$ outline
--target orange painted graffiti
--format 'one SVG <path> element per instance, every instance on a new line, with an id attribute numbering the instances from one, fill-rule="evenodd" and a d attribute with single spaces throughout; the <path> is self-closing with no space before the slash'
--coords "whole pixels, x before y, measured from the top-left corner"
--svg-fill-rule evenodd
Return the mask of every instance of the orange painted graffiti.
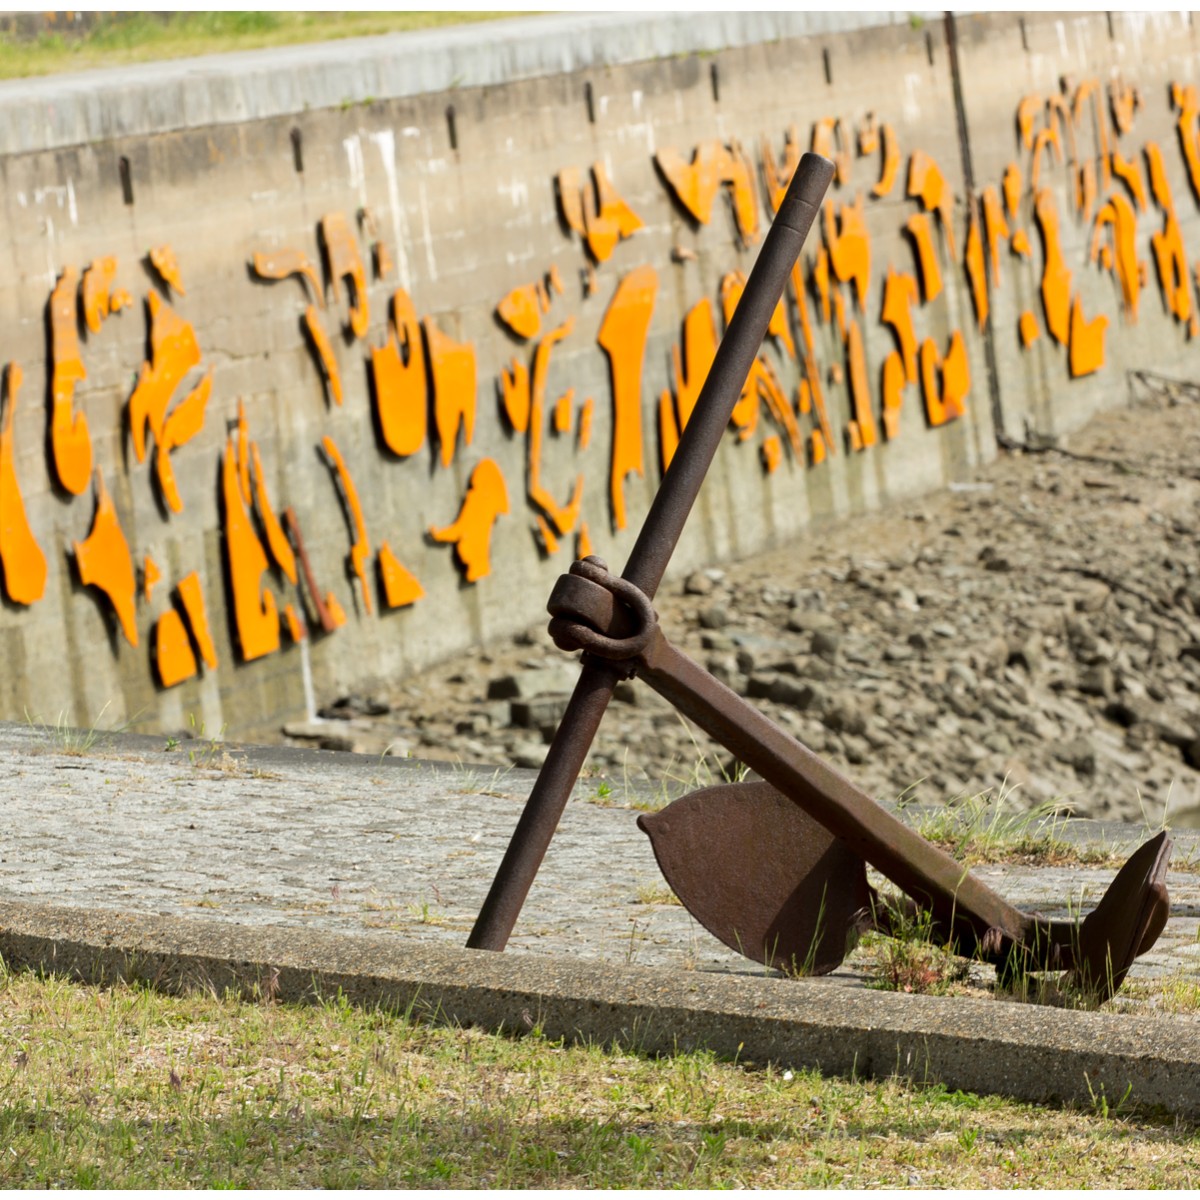
<path id="1" fill-rule="evenodd" d="M 131 646 L 138 647 L 138 633 L 135 616 L 136 581 L 132 557 L 113 503 L 105 485 L 102 473 L 98 468 L 95 475 L 96 508 L 91 530 L 84 542 L 72 544 L 81 583 L 85 586 L 94 586 L 108 598 L 116 614 L 124 636 Z"/>
<path id="2" fill-rule="evenodd" d="M 22 381 L 22 370 L 15 362 L 5 368 L 3 387 L 3 424 L 0 428 L 0 557 L 6 594 L 12 602 L 28 606 L 39 600 L 44 593 L 47 576 L 47 563 L 30 527 L 15 468 L 14 421 L 18 394 Z"/>
<path id="3" fill-rule="evenodd" d="M 324 215 L 320 222 L 321 239 L 325 252 L 328 276 L 335 288 L 341 282 L 345 282 L 349 314 L 348 327 L 355 338 L 360 339 L 366 335 L 369 319 L 369 302 L 367 293 L 365 269 L 357 244 L 343 213 L 335 211 Z"/>
<path id="4" fill-rule="evenodd" d="M 696 147 L 689 163 L 673 148 L 660 149 L 655 155 L 655 160 L 678 200 L 700 224 L 709 225 L 716 196 L 723 185 L 729 188 L 738 234 L 746 241 L 752 240 L 758 232 L 758 201 L 752 168 L 739 143 L 735 141 L 727 145 L 718 140 L 709 140 Z"/>
<path id="5" fill-rule="evenodd" d="M 81 358 L 76 318 L 76 287 L 78 276 L 74 266 L 63 271 L 50 297 L 51 354 L 52 362 L 52 411 L 51 426 L 53 458 L 59 482 L 70 494 L 79 495 L 86 490 L 92 464 L 92 447 L 86 415 L 73 409 L 75 385 L 86 379 L 87 373 Z"/>
<path id="6" fill-rule="evenodd" d="M 443 467 L 448 467 L 454 457 L 458 432 L 461 427 L 467 446 L 473 442 L 476 413 L 476 362 L 474 348 L 470 343 L 460 343 L 441 332 L 430 318 L 424 318 L 423 325 L 433 387 L 435 426 L 439 441 L 440 460 Z"/>
<path id="7" fill-rule="evenodd" d="M 401 458 L 417 452 L 426 441 L 428 406 L 425 355 L 422 336 L 415 308 L 408 294 L 401 289 L 394 292 L 387 341 L 382 347 L 371 347 L 371 363 L 376 411 L 383 440 L 391 452 Z"/>
<path id="8" fill-rule="evenodd" d="M 628 525 L 623 485 L 628 473 L 644 474 L 643 445 L 641 414 L 641 379 L 646 343 L 658 285 L 657 271 L 644 265 L 621 278 L 604 318 L 596 340 L 609 358 L 612 383 L 613 409 L 613 443 L 610 478 L 610 499 L 615 529 L 623 529 Z"/>
<path id="9" fill-rule="evenodd" d="M 509 513 L 509 502 L 506 484 L 499 466 L 491 459 L 484 459 L 476 466 L 471 475 L 466 496 L 456 519 L 451 525 L 442 528 L 430 527 L 430 537 L 439 542 L 453 544 L 467 581 L 473 583 L 490 574 L 490 539 L 498 516 Z"/>
<path id="10" fill-rule="evenodd" d="M 339 490 L 347 511 L 353 537 L 353 541 L 349 557 L 352 571 L 361 582 L 364 608 L 369 615 L 374 611 L 367 575 L 367 564 L 371 551 L 363 513 L 357 490 L 339 449 L 331 437 L 325 436 L 322 440 L 322 446 L 337 479 Z"/>
<path id="11" fill-rule="evenodd" d="M 582 173 L 576 168 L 567 168 L 557 174 L 556 186 L 560 209 L 565 223 L 583 238 L 590 254 L 596 262 L 607 262 L 619 242 L 643 227 L 643 222 L 619 194 L 609 179 L 604 164 L 598 161 L 591 165 L 592 187 L 582 183 Z M 532 337 L 536 334 L 535 330 L 522 336 Z"/>

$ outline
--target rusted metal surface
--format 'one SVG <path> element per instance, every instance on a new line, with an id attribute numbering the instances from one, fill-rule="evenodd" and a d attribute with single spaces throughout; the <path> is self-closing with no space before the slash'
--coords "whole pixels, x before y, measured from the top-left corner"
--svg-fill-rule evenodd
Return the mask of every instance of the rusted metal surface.
<path id="1" fill-rule="evenodd" d="M 1136 851 L 1084 922 L 1054 921 L 1017 909 L 673 646 L 661 631 L 651 603 L 832 173 L 829 161 L 807 154 L 801 161 L 623 574 L 618 578 L 595 556 L 575 563 L 557 582 L 548 603 L 551 636 L 560 649 L 584 651 L 579 682 L 469 940 L 471 948 L 503 950 L 619 678 L 636 675 L 764 778 L 767 783 L 704 789 L 641 821 L 663 873 L 689 911 L 724 943 L 765 964 L 814 973 L 831 971 L 843 960 L 857 933 L 879 912 L 864 869 L 873 865 L 932 919 L 935 934 L 960 952 L 977 954 L 1006 971 L 1066 970 L 1071 981 L 1105 999 L 1118 989 L 1134 959 L 1152 946 L 1165 924 L 1169 905 L 1165 883 L 1171 841 L 1164 832 Z"/>
<path id="2" fill-rule="evenodd" d="M 834 164 L 819 155 L 806 154 L 802 158 L 762 247 L 675 454 L 656 495 L 622 576 L 650 600 L 654 595 L 722 437 L 795 262 L 833 176 Z M 541 772 L 467 943 L 469 948 L 503 951 L 574 785 L 620 674 L 593 657 L 585 664 L 567 712 L 556 733 Z"/>
<path id="3" fill-rule="evenodd" d="M 872 926 L 876 899 L 868 884 L 863 859 L 767 782 L 745 782 L 706 788 L 684 796 L 657 813 L 640 815 L 637 824 L 649 837 L 662 873 L 693 917 L 727 946 L 751 959 L 791 973 L 825 974 L 839 966 L 865 929 Z"/>

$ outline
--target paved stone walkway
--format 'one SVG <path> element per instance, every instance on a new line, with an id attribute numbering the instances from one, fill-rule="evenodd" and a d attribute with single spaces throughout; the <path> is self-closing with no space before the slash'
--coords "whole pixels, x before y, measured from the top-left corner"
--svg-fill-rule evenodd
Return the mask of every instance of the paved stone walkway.
<path id="1" fill-rule="evenodd" d="M 350 933 L 392 931 L 405 940 L 463 946 L 536 776 L 529 771 L 463 767 L 317 751 L 226 747 L 202 740 L 170 747 L 164 738 L 100 735 L 90 747 L 56 731 L 0 723 L 0 899 L 176 916 L 194 914 L 245 925 L 281 925 Z M 729 971 L 758 970 L 715 940 L 677 905 L 661 902 L 666 892 L 649 844 L 628 808 L 606 807 L 585 779 L 578 785 L 510 941 L 510 953 L 565 953 L 612 962 Z M 1158 947 L 1135 966 L 1133 976 L 1181 972 L 1200 977 L 1200 833 L 1179 833 L 1170 878 L 1172 917 Z M 1112 869 L 1003 867 L 979 867 L 976 873 L 1013 903 L 1057 917 L 1091 907 L 1113 875 Z M 1128 827 L 1080 822 L 1072 835 L 1131 849 L 1145 832 Z M 852 968 L 837 973 L 849 985 L 859 980 Z"/>

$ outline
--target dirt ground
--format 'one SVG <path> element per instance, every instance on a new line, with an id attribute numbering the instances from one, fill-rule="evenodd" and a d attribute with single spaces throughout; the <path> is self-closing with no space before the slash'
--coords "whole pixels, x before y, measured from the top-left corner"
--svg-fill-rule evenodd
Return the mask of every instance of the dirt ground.
<path id="1" fill-rule="evenodd" d="M 654 600 L 662 626 L 673 643 L 876 797 L 934 804 L 984 792 L 1022 810 L 1057 804 L 1085 816 L 1200 825 L 1200 388 L 1148 381 L 1128 406 L 1104 414 L 1064 443 L 1009 448 L 965 483 L 815 532 L 791 546 L 667 583 Z M 539 765 L 578 669 L 539 626 L 509 641 L 468 652 L 381 695 L 328 697 L 318 725 L 292 730 L 329 745 L 489 764 Z M 635 779 L 701 786 L 736 768 L 729 756 L 639 682 L 620 685 L 585 768 L 600 786 Z"/>

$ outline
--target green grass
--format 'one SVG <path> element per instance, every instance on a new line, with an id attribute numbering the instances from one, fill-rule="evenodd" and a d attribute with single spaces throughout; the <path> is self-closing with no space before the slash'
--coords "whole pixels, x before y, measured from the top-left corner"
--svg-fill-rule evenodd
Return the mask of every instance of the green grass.
<path id="1" fill-rule="evenodd" d="M 1033 1106 L 891 1079 L 860 1082 L 689 1053 L 658 1060 L 625 1051 L 565 1046 L 532 1030 L 519 1039 L 415 1023 L 403 1015 L 359 1009 L 337 998 L 304 1007 L 196 994 L 170 998 L 138 985 L 95 988 L 14 971 L 0 978 L 0 1187 L 653 1187 L 1195 1187 L 1200 1185 L 1200 1135 L 1193 1123 L 1155 1121 L 1108 1097 L 1074 1110 Z"/>
<path id="2" fill-rule="evenodd" d="M 131 12 L 105 14 L 82 33 L 48 31 L 30 39 L 7 33 L 0 35 L 0 78 L 16 78 L 239 50 L 269 48 L 307 42 L 417 30 L 518 15 L 513 13 L 416 11 L 398 12 L 307 12 L 285 11 L 257 12 L 213 11 L 165 13 Z"/>

